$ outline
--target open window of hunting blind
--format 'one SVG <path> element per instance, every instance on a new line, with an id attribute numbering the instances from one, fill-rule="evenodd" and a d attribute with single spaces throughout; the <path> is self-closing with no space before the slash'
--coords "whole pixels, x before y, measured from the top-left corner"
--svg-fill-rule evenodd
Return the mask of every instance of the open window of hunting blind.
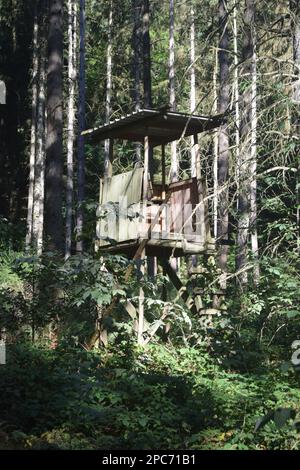
<path id="1" fill-rule="evenodd" d="M 90 136 L 95 143 L 109 139 L 110 159 L 105 169 L 105 175 L 100 184 L 100 198 L 97 213 L 97 249 L 109 252 L 133 255 L 143 240 L 147 240 L 145 247 L 146 255 L 162 257 L 169 256 L 183 256 L 187 254 L 213 253 L 215 249 L 215 242 L 211 235 L 205 181 L 201 177 L 199 170 L 196 177 L 172 182 L 167 181 L 166 168 L 165 145 L 184 137 L 193 136 L 196 144 L 198 134 L 220 126 L 222 120 L 222 116 L 197 116 L 163 110 L 144 109 L 100 127 L 85 131 L 83 135 Z M 133 163 L 131 171 L 113 175 L 114 139 L 143 143 L 144 155 L 140 164 Z M 161 171 L 158 176 L 153 173 L 153 148 L 160 148 Z M 201 163 L 198 154 L 196 167 L 200 169 Z"/>

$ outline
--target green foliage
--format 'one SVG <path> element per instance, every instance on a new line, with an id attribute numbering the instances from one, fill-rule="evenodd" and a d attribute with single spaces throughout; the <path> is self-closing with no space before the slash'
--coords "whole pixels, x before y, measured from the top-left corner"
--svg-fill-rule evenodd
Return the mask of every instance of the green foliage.
<path id="1" fill-rule="evenodd" d="M 18 448 L 105 449 L 267 449 L 299 448 L 300 443 L 296 428 L 289 425 L 289 419 L 298 420 L 300 395 L 297 376 L 282 374 L 274 369 L 264 376 L 226 371 L 200 347 L 196 348 L 187 347 L 177 348 L 153 345 L 141 350 L 128 341 L 106 351 L 89 353 L 81 349 L 61 347 L 55 351 L 33 347 L 28 345 L 8 347 L 8 364 L 0 369 L 1 431 L 7 435 L 7 440 Z M 265 409 L 276 409 L 265 415 Z"/>

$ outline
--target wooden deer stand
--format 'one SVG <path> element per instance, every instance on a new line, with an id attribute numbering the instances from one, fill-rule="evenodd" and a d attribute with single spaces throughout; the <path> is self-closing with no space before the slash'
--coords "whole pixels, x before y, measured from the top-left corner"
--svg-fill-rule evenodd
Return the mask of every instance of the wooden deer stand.
<path id="1" fill-rule="evenodd" d="M 98 219 L 96 232 L 97 236 L 96 249 L 100 251 L 125 254 L 134 261 L 143 260 L 148 256 L 156 256 L 184 301 L 193 310 L 201 313 L 202 305 L 201 299 L 191 299 L 178 276 L 169 263 L 169 257 L 215 253 L 215 241 L 211 236 L 206 197 L 205 181 L 201 178 L 199 154 L 197 158 L 197 176 L 188 179 L 167 183 L 165 146 L 173 141 L 193 135 L 195 145 L 198 140 L 198 134 L 220 126 L 223 116 L 212 116 L 191 115 L 165 110 L 144 109 L 109 123 L 103 126 L 85 131 L 83 135 L 89 136 L 94 144 L 109 139 L 110 145 L 110 160 L 107 164 L 100 185 L 100 198 L 97 213 Z M 142 143 L 144 147 L 144 161 L 136 163 L 132 171 L 113 176 L 113 162 L 114 158 L 113 145 L 115 139 Z M 138 343 L 143 344 L 144 320 L 144 294 L 141 288 L 138 315 L 132 303 L 128 302 L 126 308 L 131 317 L 137 319 Z M 153 149 L 157 146 L 161 147 L 160 170 L 161 179 L 158 183 L 153 170 Z M 102 314 L 102 318 L 109 315 L 119 299 L 115 298 L 109 307 Z M 133 269 L 132 263 L 127 269 L 125 276 L 127 281 Z M 144 274 L 144 263 L 140 262 L 142 274 Z"/>

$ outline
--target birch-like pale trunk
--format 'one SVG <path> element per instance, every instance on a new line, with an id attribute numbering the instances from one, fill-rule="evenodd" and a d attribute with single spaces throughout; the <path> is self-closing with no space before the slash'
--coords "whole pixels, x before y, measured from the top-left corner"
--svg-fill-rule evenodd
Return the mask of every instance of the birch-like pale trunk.
<path id="1" fill-rule="evenodd" d="M 150 11 L 149 0 L 142 0 L 142 19 L 143 59 L 143 81 L 144 103 L 144 107 L 148 108 L 152 108 L 152 91 L 151 68 L 151 53 L 150 30 Z M 145 176 L 147 177 L 149 171 L 150 177 L 152 177 L 153 173 L 153 148 L 149 144 L 147 150 L 144 145 L 144 160 Z M 155 259 L 152 257 L 147 257 L 147 269 L 149 277 L 154 277 L 156 271 L 155 268 Z M 148 154 L 147 158 L 148 162 L 145 168 L 145 157 L 146 153 Z"/>
<path id="2" fill-rule="evenodd" d="M 134 22 L 133 31 L 133 36 L 132 40 L 133 46 L 133 70 L 134 86 L 133 95 L 135 111 L 139 111 L 141 108 L 141 84 L 142 74 L 141 67 L 142 53 L 141 49 L 142 43 L 142 13 L 141 0 L 132 0 L 133 16 L 133 24 Z"/>
<path id="3" fill-rule="evenodd" d="M 196 110 L 196 79 L 195 62 L 196 58 L 195 51 L 195 16 L 194 7 L 191 3 L 190 15 L 191 19 L 190 32 L 190 110 L 191 114 L 194 114 Z M 195 140 L 194 136 L 191 136 L 191 177 L 197 177 L 197 165 L 199 165 L 199 144 Z"/>
<path id="4" fill-rule="evenodd" d="M 85 171 L 85 161 L 84 142 L 84 138 L 81 134 L 85 127 L 85 51 L 85 0 L 80 0 L 80 37 L 79 72 L 79 95 L 78 99 L 79 103 L 78 116 L 78 147 L 77 152 L 78 156 L 77 163 L 77 216 L 76 227 L 77 237 L 76 250 L 79 254 L 83 252 L 83 243 L 82 236 L 84 220 L 83 205 L 84 201 Z"/>
<path id="5" fill-rule="evenodd" d="M 133 94 L 134 108 L 137 113 L 141 108 L 141 94 L 142 72 L 141 66 L 142 62 L 142 9 L 141 0 L 132 0 L 133 16 L 133 35 L 132 39 L 133 49 L 133 79 L 134 83 Z M 135 146 L 136 161 L 140 162 L 142 158 L 142 149 L 140 143 L 136 143 Z"/>
<path id="6" fill-rule="evenodd" d="M 36 5 L 34 18 L 33 41 L 33 57 L 32 80 L 32 106 L 31 129 L 30 155 L 29 162 L 29 185 L 28 194 L 27 217 L 27 229 L 25 245 L 26 243 L 26 250 L 29 250 L 32 244 L 33 226 L 33 216 L 34 194 L 35 163 L 36 153 L 36 138 L 37 116 L 38 83 L 38 67 L 39 63 L 38 54 L 39 28 L 39 23 L 38 6 Z"/>
<path id="7" fill-rule="evenodd" d="M 217 240 L 218 226 L 218 130 L 213 131 L 213 226 L 214 236 Z M 218 88 L 217 81 L 219 61 L 218 60 L 218 48 L 216 48 L 215 55 L 215 61 L 213 75 L 213 114 L 217 114 L 218 110 Z"/>
<path id="8" fill-rule="evenodd" d="M 42 83 L 40 87 L 40 98 L 39 96 L 40 104 L 40 116 L 38 124 L 38 136 L 37 157 L 37 161 L 41 160 L 40 161 L 40 189 L 41 197 L 39 207 L 39 223 L 37 233 L 37 251 L 38 255 L 41 255 L 43 250 L 44 234 L 44 217 L 45 195 L 45 179 L 46 157 L 46 136 L 45 132 L 46 114 L 45 104 L 46 100 L 45 90 L 46 76 L 46 65 L 45 54 L 42 63 L 41 77 Z M 46 54 L 46 49 L 44 49 L 44 50 Z"/>
<path id="9" fill-rule="evenodd" d="M 34 247 L 38 255 L 42 255 L 43 245 L 44 221 L 45 189 L 45 166 L 46 162 L 45 141 L 45 99 L 46 71 L 46 46 L 44 37 L 40 38 L 39 55 L 38 92 L 37 122 L 36 129 L 36 147 L 35 170 L 34 195 L 33 218 L 33 237 Z"/>
<path id="10" fill-rule="evenodd" d="M 109 15 L 108 28 L 107 56 L 107 66 L 106 75 L 107 79 L 106 84 L 106 123 L 108 123 L 110 119 L 111 113 L 112 84 L 112 39 L 113 17 L 113 1 L 111 0 L 110 3 Z M 106 176 L 108 176 L 110 161 L 110 139 L 106 139 L 104 145 L 104 171 Z"/>
<path id="11" fill-rule="evenodd" d="M 152 91 L 151 68 L 151 56 L 150 33 L 150 15 L 149 0 L 143 0 L 142 9 L 142 28 L 143 50 L 143 81 L 144 101 L 144 105 L 147 109 L 152 107 Z"/>
<path id="12" fill-rule="evenodd" d="M 174 0 L 170 0 L 169 7 L 169 91 L 170 107 L 171 111 L 175 111 L 176 109 L 175 79 L 175 49 L 174 26 Z M 171 144 L 171 160 L 170 177 L 170 181 L 178 181 L 178 172 L 177 146 L 177 142 L 174 140 Z"/>
<path id="13" fill-rule="evenodd" d="M 251 122 L 252 118 L 252 86 L 254 47 L 254 29 L 255 7 L 255 0 L 245 0 L 244 23 L 244 35 L 242 55 L 243 62 L 242 71 L 242 79 L 244 82 L 244 90 L 241 99 L 241 128 L 240 139 L 241 141 L 240 154 L 238 210 L 237 243 L 236 266 L 236 271 L 241 273 L 238 277 L 239 286 L 243 289 L 247 288 L 248 282 L 248 272 L 245 268 L 249 259 L 248 247 L 249 233 L 251 214 L 251 163 L 252 153 L 251 148 L 252 140 L 252 126 Z"/>
<path id="14" fill-rule="evenodd" d="M 73 197 L 74 183 L 73 179 L 74 175 L 74 152 L 75 130 L 75 120 L 76 110 L 75 106 L 76 98 L 76 67 L 77 23 L 76 25 L 77 9 L 76 0 L 68 0 L 68 96 L 67 119 L 67 172 L 66 195 L 66 229 L 65 252 L 65 259 L 67 259 L 71 256 L 72 234 L 73 206 Z"/>
<path id="15" fill-rule="evenodd" d="M 250 170 L 251 174 L 250 193 L 250 201 L 251 217 L 250 221 L 251 233 L 251 244 L 252 256 L 255 262 L 253 272 L 253 281 L 256 286 L 258 284 L 260 275 L 259 262 L 259 248 L 258 243 L 257 220 L 257 61 L 255 39 L 255 32 L 253 35 L 254 39 L 251 80 L 252 81 L 251 90 L 252 95 L 251 102 L 251 161 Z"/>
<path id="16" fill-rule="evenodd" d="M 220 125 L 218 140 L 218 189 L 222 189 L 218 201 L 218 221 L 217 236 L 219 240 L 228 240 L 228 228 L 229 214 L 228 209 L 229 201 L 227 183 L 228 185 L 229 157 L 229 136 L 227 123 Z M 219 26 L 220 30 L 219 51 L 219 61 L 220 83 L 218 109 L 219 113 L 225 113 L 229 107 L 230 96 L 229 89 L 229 40 L 227 0 L 219 0 Z M 223 275 L 220 283 L 222 288 L 226 288 L 226 277 L 228 254 L 228 245 L 220 245 L 218 252 L 218 264 L 222 271 Z"/>
<path id="17" fill-rule="evenodd" d="M 238 35 L 237 16 L 238 12 L 236 3 L 234 3 L 233 10 L 233 38 L 234 60 L 234 90 L 235 112 L 235 163 L 235 178 L 236 180 L 237 194 L 239 190 L 239 178 L 240 156 L 240 110 L 239 99 L 240 101 L 239 92 L 239 66 L 238 43 Z"/>

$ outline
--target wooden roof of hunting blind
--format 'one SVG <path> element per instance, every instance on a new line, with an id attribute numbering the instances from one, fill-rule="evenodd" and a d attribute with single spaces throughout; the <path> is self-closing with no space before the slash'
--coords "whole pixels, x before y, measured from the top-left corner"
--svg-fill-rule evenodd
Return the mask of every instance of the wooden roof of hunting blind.
<path id="1" fill-rule="evenodd" d="M 185 137 L 197 134 L 220 126 L 224 119 L 223 115 L 208 116 L 200 115 L 193 115 L 170 111 L 166 109 L 157 110 L 151 109 L 143 109 L 110 122 L 102 126 L 87 130 L 81 134 L 91 138 L 92 142 L 96 143 L 108 139 L 116 139 L 127 140 L 135 142 L 143 142 L 145 137 L 149 137 L 152 146 L 163 145 L 179 139 Z"/>

